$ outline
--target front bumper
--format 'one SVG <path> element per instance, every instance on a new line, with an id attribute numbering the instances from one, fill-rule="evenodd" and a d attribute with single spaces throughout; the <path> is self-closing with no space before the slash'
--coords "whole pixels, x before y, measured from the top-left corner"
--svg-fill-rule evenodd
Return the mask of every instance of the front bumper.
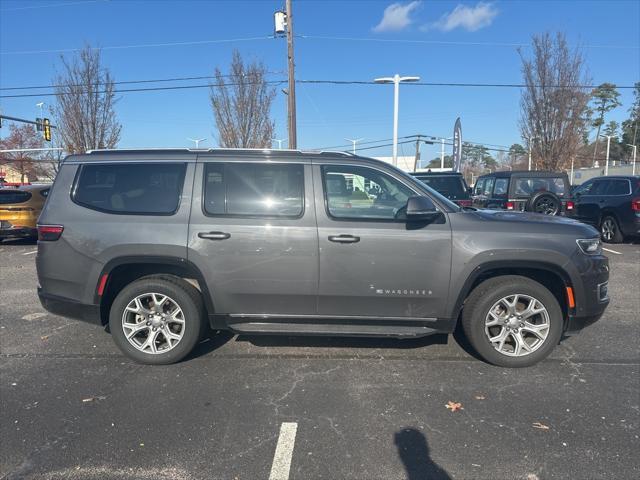
<path id="1" fill-rule="evenodd" d="M 84 304 L 67 298 L 49 294 L 43 292 L 41 287 L 38 287 L 38 296 L 43 307 L 48 311 L 54 314 L 83 321 L 97 325 L 102 325 L 100 306 L 92 304 Z"/>
<path id="2" fill-rule="evenodd" d="M 599 320 L 602 316 L 610 301 L 608 292 L 609 270 L 609 266 L 608 259 L 603 256 L 598 256 L 591 259 L 589 268 L 582 272 L 578 281 L 574 282 L 573 286 L 576 291 L 576 308 L 571 311 L 567 318 L 565 326 L 565 334 L 570 335 L 577 332 Z"/>

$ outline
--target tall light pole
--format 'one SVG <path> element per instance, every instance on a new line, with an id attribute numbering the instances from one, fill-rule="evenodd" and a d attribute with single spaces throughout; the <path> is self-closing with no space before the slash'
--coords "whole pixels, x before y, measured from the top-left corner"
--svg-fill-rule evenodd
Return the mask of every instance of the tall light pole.
<path id="1" fill-rule="evenodd" d="M 629 146 L 633 148 L 633 152 L 632 169 L 632 175 L 635 175 L 636 162 L 637 146 L 638 145 L 627 144 L 627 146 Z"/>
<path id="2" fill-rule="evenodd" d="M 282 149 L 282 142 L 286 139 L 280 139 L 274 138 L 273 137 L 272 142 L 277 142 L 278 144 L 278 149 Z"/>
<path id="3" fill-rule="evenodd" d="M 420 80 L 420 77 L 414 76 L 408 76 L 402 77 L 398 74 L 396 74 L 392 77 L 383 77 L 374 79 L 374 82 L 379 83 L 394 83 L 394 112 L 393 135 L 393 157 L 392 164 L 397 167 L 397 154 L 398 132 L 398 120 L 399 98 L 399 84 L 402 82 L 415 82 Z"/>
<path id="4" fill-rule="evenodd" d="M 353 145 L 352 152 L 355 156 L 356 152 L 356 143 L 360 141 L 364 140 L 364 138 L 353 139 L 345 138 L 346 141 L 348 141 L 352 142 Z"/>
<path id="5" fill-rule="evenodd" d="M 601 134 L 602 137 L 607 138 L 607 148 L 606 157 L 605 170 L 604 175 L 606 176 L 608 175 L 609 163 L 610 146 L 610 142 L 611 138 L 616 136 L 614 136 Z"/>
<path id="6" fill-rule="evenodd" d="M 186 139 L 195 143 L 195 148 L 198 149 L 199 147 L 200 142 L 202 142 L 206 141 L 206 138 L 196 139 L 188 138 Z"/>
<path id="7" fill-rule="evenodd" d="M 528 152 L 528 170 L 531 171 L 532 163 L 532 143 L 537 137 L 533 136 L 535 137 L 529 137 L 528 140 L 529 147 Z"/>

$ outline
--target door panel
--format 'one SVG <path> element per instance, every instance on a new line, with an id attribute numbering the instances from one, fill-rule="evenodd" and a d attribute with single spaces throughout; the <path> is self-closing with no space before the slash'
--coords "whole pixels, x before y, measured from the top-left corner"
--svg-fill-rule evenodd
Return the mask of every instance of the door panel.
<path id="1" fill-rule="evenodd" d="M 377 189 L 378 185 L 363 193 L 354 189 L 361 184 L 372 185 L 378 182 L 363 175 L 351 175 L 345 171 L 336 172 L 337 166 L 325 166 L 326 179 L 322 180 L 322 166 L 314 165 L 314 177 L 320 258 L 320 275 L 318 309 L 320 315 L 335 316 L 391 317 L 404 318 L 434 318 L 444 315 L 450 275 L 451 251 L 451 233 L 449 223 L 444 219 L 439 223 L 413 225 L 406 222 L 387 219 L 397 208 L 396 199 L 399 203 L 405 196 L 385 193 L 386 188 Z M 329 192 L 329 198 L 325 199 L 324 192 L 325 184 Z M 394 182 L 402 183 L 398 178 L 388 177 Z M 375 218 L 365 218 L 369 210 Z M 357 166 L 358 173 L 368 169 Z M 341 174 L 347 181 L 339 180 Z"/>
<path id="2" fill-rule="evenodd" d="M 575 193 L 579 194 L 576 198 L 575 204 L 576 214 L 576 218 L 581 221 L 595 225 L 598 225 L 600 220 L 600 211 L 605 200 L 604 194 L 607 187 L 607 180 L 596 180 L 592 183 L 583 187 L 585 188 L 577 189 Z"/>
<path id="3" fill-rule="evenodd" d="M 215 162 L 217 167 L 205 168 L 206 156 L 197 163 L 188 248 L 189 260 L 195 263 L 202 271 L 211 293 L 217 314 L 266 314 L 311 315 L 316 313 L 318 278 L 318 243 L 310 165 L 288 161 L 277 163 L 227 161 L 225 165 Z M 296 179 L 280 166 L 296 166 L 303 175 L 303 191 L 292 186 Z"/>

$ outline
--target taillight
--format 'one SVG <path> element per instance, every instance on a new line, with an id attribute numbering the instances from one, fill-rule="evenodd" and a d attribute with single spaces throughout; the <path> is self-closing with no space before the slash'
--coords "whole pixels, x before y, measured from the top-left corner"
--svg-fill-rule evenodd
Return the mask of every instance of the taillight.
<path id="1" fill-rule="evenodd" d="M 573 210 L 575 205 L 573 201 L 567 201 L 566 204 L 565 209 L 568 211 Z"/>
<path id="2" fill-rule="evenodd" d="M 472 201 L 468 199 L 464 199 L 462 200 L 457 200 L 455 201 L 459 206 L 464 207 L 471 207 L 472 205 Z"/>
<path id="3" fill-rule="evenodd" d="M 639 212 L 640 210 L 640 197 L 632 199 L 631 203 L 631 207 L 633 211 Z"/>
<path id="4" fill-rule="evenodd" d="M 510 201 L 507 201 L 505 205 L 506 209 L 509 210 L 514 210 L 514 202 Z"/>
<path id="5" fill-rule="evenodd" d="M 55 241 L 59 239 L 64 229 L 64 227 L 60 225 L 37 225 L 38 235 L 38 241 Z"/>

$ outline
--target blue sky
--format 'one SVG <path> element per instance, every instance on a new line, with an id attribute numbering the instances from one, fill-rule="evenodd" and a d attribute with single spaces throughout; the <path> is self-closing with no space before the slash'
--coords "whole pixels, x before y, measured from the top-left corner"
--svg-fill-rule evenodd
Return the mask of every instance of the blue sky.
<path id="1" fill-rule="evenodd" d="M 296 44 L 297 79 L 366 80 L 395 74 L 419 76 L 426 82 L 481 83 L 521 83 L 520 58 L 514 44 L 527 44 L 534 33 L 564 31 L 572 45 L 582 44 L 593 83 L 611 82 L 629 86 L 640 79 L 640 1 L 581 1 L 521 1 L 469 2 L 428 0 L 396 3 L 378 0 L 293 0 L 295 26 Z M 214 1 L 126 0 L 0 0 L 0 88 L 51 84 L 61 53 L 23 53 L 36 51 L 75 49 L 87 43 L 104 47 L 103 60 L 118 81 L 210 75 L 216 65 L 225 71 L 234 47 L 247 58 L 264 61 L 272 79 L 286 78 L 286 41 L 278 39 L 209 42 L 270 36 L 273 32 L 273 12 L 282 7 L 283 1 L 261 0 Z M 497 145 L 521 142 L 518 127 L 520 90 L 507 88 L 408 86 L 400 87 L 400 135 L 424 134 L 450 137 L 456 116 L 462 117 L 463 139 Z M 302 84 L 297 86 L 299 148 L 315 148 L 346 144 L 344 138 L 389 139 L 392 133 L 392 86 L 352 86 Z M 215 129 L 206 88 L 122 94 L 116 108 L 123 127 L 121 147 L 160 147 L 192 145 L 185 138 L 209 138 L 203 146 L 215 146 Z M 0 107 L 5 115 L 33 118 L 38 114 L 37 101 L 54 102 L 53 96 L 0 100 Z M 278 91 L 273 110 L 278 138 L 286 138 L 286 97 Z M 631 91 L 622 91 L 623 106 L 610 114 L 609 120 L 624 120 L 632 100 Z M 390 155 L 390 147 L 366 152 L 372 155 Z M 422 158 L 435 157 L 440 147 L 431 146 Z M 159 47 L 137 45 L 203 42 Z M 411 154 L 413 146 L 401 146 L 399 153 Z M 203 84 L 201 80 L 171 85 Z"/>

